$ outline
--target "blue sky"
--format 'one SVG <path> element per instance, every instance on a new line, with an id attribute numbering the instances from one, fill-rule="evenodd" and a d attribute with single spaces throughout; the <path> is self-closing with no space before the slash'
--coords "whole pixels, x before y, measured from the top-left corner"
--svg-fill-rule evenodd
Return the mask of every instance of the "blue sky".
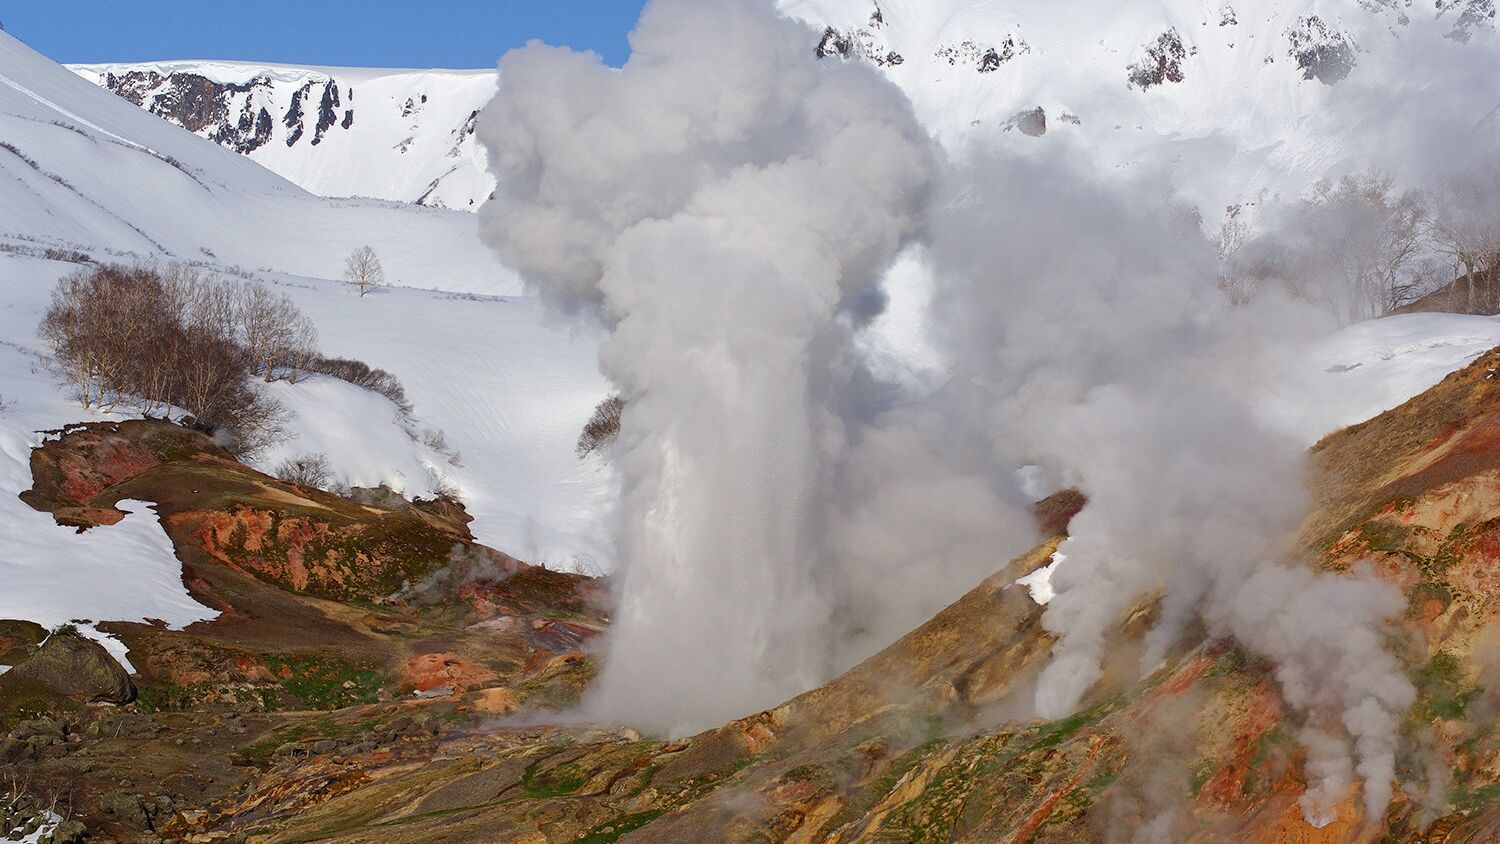
<path id="1" fill-rule="evenodd" d="M 638 17 L 644 0 L 289 0 L 248 0 L 226 4 L 215 0 L 0 0 L 0 20 L 8 31 L 48 57 L 63 63 L 114 62 L 207 58 L 296 64 L 395 67 L 491 67 L 505 51 L 534 39 L 598 52 L 609 64 L 620 65 L 629 53 L 626 37 Z"/>

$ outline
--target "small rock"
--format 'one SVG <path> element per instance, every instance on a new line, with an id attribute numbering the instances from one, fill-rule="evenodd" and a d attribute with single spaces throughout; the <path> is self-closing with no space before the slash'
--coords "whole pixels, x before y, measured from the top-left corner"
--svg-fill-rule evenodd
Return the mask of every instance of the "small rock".
<path id="1" fill-rule="evenodd" d="M 143 803 L 139 797 L 133 794 L 124 792 L 111 792 L 101 798 L 100 804 L 105 812 L 139 828 L 147 828 L 149 824 L 149 816 Z"/>
<path id="2" fill-rule="evenodd" d="M 87 838 L 87 827 L 79 821 L 73 820 L 67 820 L 58 825 L 50 835 L 50 841 L 54 844 L 82 844 Z"/>

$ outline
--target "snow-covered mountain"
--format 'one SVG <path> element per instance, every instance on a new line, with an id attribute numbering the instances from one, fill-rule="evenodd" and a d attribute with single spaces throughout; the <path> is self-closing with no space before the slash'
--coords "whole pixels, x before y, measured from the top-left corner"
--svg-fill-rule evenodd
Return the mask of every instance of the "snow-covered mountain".
<path id="1" fill-rule="evenodd" d="M 1184 196 L 1212 219 L 1217 209 L 1269 192 L 1300 192 L 1328 173 L 1379 165 L 1400 178 L 1422 176 L 1409 170 L 1443 159 L 1447 152 L 1495 135 L 1500 98 L 1494 0 L 1173 0 L 1159 3 L 1057 2 L 1051 0 L 780 0 L 782 10 L 821 31 L 814 49 L 830 61 L 870 61 L 908 93 L 921 119 L 952 153 L 962 156 L 982 149 L 1037 156 L 1060 154 L 1122 176 L 1170 169 L 1193 174 Z"/>
<path id="2" fill-rule="evenodd" d="M 374 200 L 329 200 L 317 197 L 246 158 L 189 134 L 90 84 L 7 36 L 0 51 L 0 107 L 4 121 L 0 169 L 11 185 L 0 213 L 0 243 L 22 241 L 57 247 L 92 249 L 123 257 L 157 257 L 336 279 L 350 250 L 366 242 L 378 250 L 391 282 L 504 295 L 521 291 L 518 278 L 496 262 L 477 239 L 474 215 Z"/>
<path id="3" fill-rule="evenodd" d="M 472 136 L 478 112 L 494 93 L 498 74 L 492 70 L 388 70 L 357 68 L 316 68 L 209 61 L 73 66 L 74 72 L 161 117 L 251 159 L 316 194 L 327 196 L 363 196 L 459 210 L 473 210 L 488 196 L 494 182 L 486 171 L 484 153 Z"/>
<path id="4" fill-rule="evenodd" d="M 1062 154 L 1123 177 L 1187 170 L 1196 176 L 1176 190 L 1212 223 L 1223 209 L 1271 194 L 1295 194 L 1329 173 L 1379 166 L 1402 179 L 1420 180 L 1412 147 L 1428 146 L 1427 161 L 1445 159 L 1446 148 L 1497 130 L 1495 0 L 1173 0 L 1154 4 L 1033 0 L 778 0 L 781 10 L 810 24 L 809 49 L 830 61 L 870 61 L 908 93 L 925 125 L 956 156 L 997 148 L 1024 155 Z M 473 118 L 499 82 L 495 71 L 416 71 L 294 67 L 199 61 L 74 67 L 82 76 L 187 129 L 248 156 L 317 195 L 368 196 L 466 210 L 476 210 L 494 187 L 472 133 Z"/>

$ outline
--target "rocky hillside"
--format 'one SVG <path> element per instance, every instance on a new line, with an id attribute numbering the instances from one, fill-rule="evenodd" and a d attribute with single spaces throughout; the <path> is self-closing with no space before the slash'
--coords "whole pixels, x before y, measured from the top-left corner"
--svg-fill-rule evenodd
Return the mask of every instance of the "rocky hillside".
<path id="1" fill-rule="evenodd" d="M 497 77 L 493 71 L 415 71 L 344 68 L 303 68 L 212 62 L 174 62 L 145 64 L 74 66 L 74 72 L 172 123 L 252 159 L 314 193 L 326 196 L 362 196 L 470 211 L 486 199 L 493 183 L 486 171 L 484 155 L 472 138 L 478 111 L 494 93 Z"/>
<path id="2" fill-rule="evenodd" d="M 106 532 L 122 517 L 114 504 L 123 499 L 151 501 L 181 560 L 183 582 L 195 599 L 220 611 L 218 618 L 179 631 L 152 624 L 103 624 L 128 646 L 137 675 L 129 678 L 102 648 L 65 630 L 49 632 L 30 624 L 0 621 L 0 661 L 15 666 L 0 678 L 0 770 L 16 774 L 34 798 L 86 823 L 97 840 L 135 840 L 203 818 L 202 809 L 248 790 L 262 765 L 330 754 L 333 746 L 392 744 L 433 737 L 461 711 L 488 716 L 569 705 L 592 675 L 594 659 L 584 652 L 607 622 L 597 581 L 534 567 L 472 542 L 463 508 L 445 499 L 410 501 L 383 489 L 356 490 L 348 499 L 276 480 L 239 464 L 200 433 L 158 421 L 79 425 L 58 435 L 31 455 L 35 484 L 23 498 L 67 526 Z M 365 726 L 350 732 L 332 725 L 357 710 Z"/>
<path id="3" fill-rule="evenodd" d="M 153 500 L 182 558 L 188 589 L 224 614 L 176 633 L 147 625 L 112 625 L 141 668 L 135 702 L 109 708 L 85 703 L 92 697 L 121 700 L 116 677 L 78 690 L 62 673 L 27 669 L 60 640 L 20 624 L 1 629 L 0 648 L 21 665 L 0 681 L 1 764 L 26 778 L 32 803 L 61 796 L 74 817 L 105 836 L 276 841 L 1111 841 L 1493 841 L 1500 832 L 1500 690 L 1494 663 L 1500 547 L 1500 349 L 1396 409 L 1325 438 L 1312 451 L 1314 501 L 1301 537 L 1308 564 L 1339 572 L 1365 560 L 1408 595 L 1408 614 L 1388 640 L 1420 692 L 1403 725 L 1396 797 L 1384 818 L 1364 818 L 1353 789 L 1328 825 L 1308 826 L 1298 803 L 1306 781 L 1296 719 L 1282 701 L 1272 669 L 1230 641 L 1189 634 L 1148 678 L 1134 679 L 1137 649 L 1157 610 L 1149 600 L 1122 618 L 1107 675 L 1076 715 L 1049 723 L 1025 717 L 1027 686 L 1050 652 L 1038 606 L 1014 580 L 1048 561 L 1083 497 L 1067 493 L 1039 505 L 1038 520 L 1052 536 L 910 634 L 834 681 L 774 708 L 677 742 L 646 738 L 625 729 L 497 718 L 499 714 L 570 707 L 591 677 L 588 643 L 604 625 L 593 581 L 533 569 L 468 542 L 462 511 L 446 501 L 409 502 L 371 491 L 355 502 L 281 483 L 237 465 L 195 432 L 151 422 L 80 426 L 34 452 L 31 503 L 65 522 L 108 532 L 116 499 Z"/>

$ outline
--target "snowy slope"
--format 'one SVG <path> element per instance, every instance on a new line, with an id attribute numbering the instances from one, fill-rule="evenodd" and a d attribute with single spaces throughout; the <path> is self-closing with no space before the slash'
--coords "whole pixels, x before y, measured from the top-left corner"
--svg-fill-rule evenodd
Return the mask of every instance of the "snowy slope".
<path id="1" fill-rule="evenodd" d="M 471 211 L 486 199 L 493 186 L 483 151 L 472 137 L 477 113 L 495 92 L 498 74 L 492 70 L 401 70 L 297 67 L 210 61 L 176 61 L 139 64 L 73 65 L 76 73 L 163 118 L 248 157 L 310 191 L 323 196 L 363 196 Z"/>
<path id="2" fill-rule="evenodd" d="M 1268 419 L 1299 436 L 1308 445 L 1341 428 L 1372 418 L 1437 384 L 1445 376 L 1500 344 L 1500 317 L 1427 313 L 1393 316 L 1352 325 L 1317 343 L 1309 354 L 1287 364 L 1264 408 Z"/>
<path id="3" fill-rule="evenodd" d="M 191 598 L 182 584 L 182 572 L 167 536 L 146 504 L 121 501 L 121 509 L 132 514 L 115 526 L 82 534 L 56 525 L 51 515 L 33 510 L 19 499 L 19 493 L 31 487 L 30 452 L 45 436 L 41 433 L 73 423 L 110 417 L 81 413 L 77 404 L 66 399 L 50 375 L 38 369 L 26 345 L 16 342 L 31 337 L 31 327 L 16 324 L 33 310 L 13 295 L 17 291 L 47 290 L 68 265 L 0 254 L 0 277 L 6 282 L 4 307 L 0 314 L 0 436 L 0 560 L 0 618 L 29 620 L 50 628 L 68 622 L 80 623 L 80 631 L 100 641 L 128 667 L 124 645 L 92 628 L 92 622 L 161 620 L 175 628 L 219 615 Z"/>
<path id="4" fill-rule="evenodd" d="M 1103 172 L 1127 176 L 1162 170 L 1193 174 L 1182 194 L 1212 223 L 1227 204 L 1253 201 L 1263 193 L 1300 193 L 1326 174 L 1380 165 L 1412 179 L 1411 163 L 1441 164 L 1443 141 L 1458 147 L 1481 135 L 1493 141 L 1499 99 L 1493 0 L 1449 0 L 1416 4 L 1399 0 L 1169 0 L 1159 3 L 1118 3 L 1095 0 L 779 0 L 782 10 L 825 31 L 817 49 L 827 60 L 874 62 L 911 97 L 922 121 L 957 155 L 988 147 L 1020 155 L 1066 154 Z M 1413 146 L 1428 145 L 1425 156 L 1413 156 Z"/>
<path id="5" fill-rule="evenodd" d="M 298 437 L 262 463 L 268 470 L 289 453 L 327 452 L 342 480 L 363 485 L 385 483 L 414 495 L 430 495 L 430 468 L 460 488 L 476 518 L 472 528 L 481 541 L 533 561 L 567 566 L 608 567 L 597 527 L 611 481 L 606 471 L 578 461 L 572 451 L 579 429 L 607 389 L 595 365 L 596 339 L 552 321 L 534 299 L 516 295 L 520 282 L 477 242 L 475 215 L 387 202 L 320 199 L 241 156 L 179 129 L 101 89 L 0 33 L 0 139 L 16 149 L 0 148 L 0 279 L 0 335 L 23 355 L 37 350 L 35 330 L 56 279 L 76 266 L 32 257 L 44 247 L 79 249 L 97 258 L 196 261 L 211 271 L 239 273 L 285 290 L 316 322 L 325 354 L 358 357 L 399 376 L 416 406 L 415 419 L 399 419 L 389 402 L 324 378 L 270 387 L 299 418 Z M 426 290 L 387 288 L 360 299 L 336 281 L 348 250 L 365 241 L 377 248 L 391 281 Z M 420 440 L 427 429 L 440 429 L 463 464 L 454 467 Z M 51 380 L 16 382 L 9 365 L 0 374 L 0 395 L 34 394 Z M 86 417 L 74 407 L 49 425 Z"/>
<path id="6" fill-rule="evenodd" d="M 336 279 L 349 252 L 365 242 L 377 249 L 392 283 L 501 294 L 520 292 L 516 275 L 498 265 L 477 239 L 474 215 L 371 200 L 328 201 L 314 196 L 247 159 L 182 131 L 71 73 L 0 32 L 0 110 L 5 146 L 0 148 L 0 183 L 8 185 L 0 213 L 0 244 L 34 243 L 60 247 L 82 246 L 120 256 L 157 257 Z"/>
<path id="7" fill-rule="evenodd" d="M 408 420 L 385 398 L 326 377 L 269 387 L 294 416 L 294 437 L 256 462 L 266 472 L 287 456 L 324 452 L 341 482 L 365 486 L 384 484 L 417 497 L 431 495 L 430 466 L 458 489 L 475 521 L 470 525 L 480 542 L 555 568 L 601 571 L 611 564 L 604 526 L 612 480 L 605 466 L 577 460 L 572 450 L 579 428 L 607 389 L 594 367 L 592 338 L 577 336 L 546 319 L 537 300 L 483 298 L 392 288 L 359 300 L 341 285 L 323 280 L 268 276 L 261 280 L 288 294 L 318 323 L 325 353 L 358 357 L 393 371 L 405 383 L 416 413 Z M 119 524 L 79 534 L 24 504 L 18 494 L 31 486 L 30 451 L 47 432 L 78 422 L 127 417 L 83 410 L 38 363 L 36 327 L 57 279 L 77 268 L 69 263 L 0 253 L 0 500 L 0 618 L 20 618 L 43 624 L 160 619 L 175 627 L 216 615 L 190 598 L 182 587 L 180 563 L 147 504 L 122 507 L 133 514 Z M 421 442 L 422 431 L 441 430 L 462 464 L 454 465 Z M 84 632 L 101 640 L 128 667 L 124 646 L 83 623 Z"/>
<path id="8" fill-rule="evenodd" d="M 604 523 L 611 498 L 612 478 L 606 467 L 593 460 L 579 462 L 573 450 L 579 431 L 608 389 L 593 359 L 598 338 L 549 315 L 537 299 L 458 296 L 444 292 L 390 289 L 357 300 L 340 286 L 317 280 L 268 277 L 264 280 L 290 296 L 318 327 L 326 354 L 358 358 L 397 374 L 415 408 L 416 441 L 386 399 L 327 378 L 274 386 L 275 396 L 302 418 L 299 437 L 259 460 L 267 470 L 288 455 L 320 452 L 328 454 L 342 481 L 365 486 L 383 483 L 412 495 L 431 496 L 429 467 L 457 486 L 474 521 L 470 526 L 479 541 L 528 561 L 571 570 L 607 571 L 612 561 Z M 419 440 L 427 430 L 441 430 L 460 463 L 456 467 Z"/>

